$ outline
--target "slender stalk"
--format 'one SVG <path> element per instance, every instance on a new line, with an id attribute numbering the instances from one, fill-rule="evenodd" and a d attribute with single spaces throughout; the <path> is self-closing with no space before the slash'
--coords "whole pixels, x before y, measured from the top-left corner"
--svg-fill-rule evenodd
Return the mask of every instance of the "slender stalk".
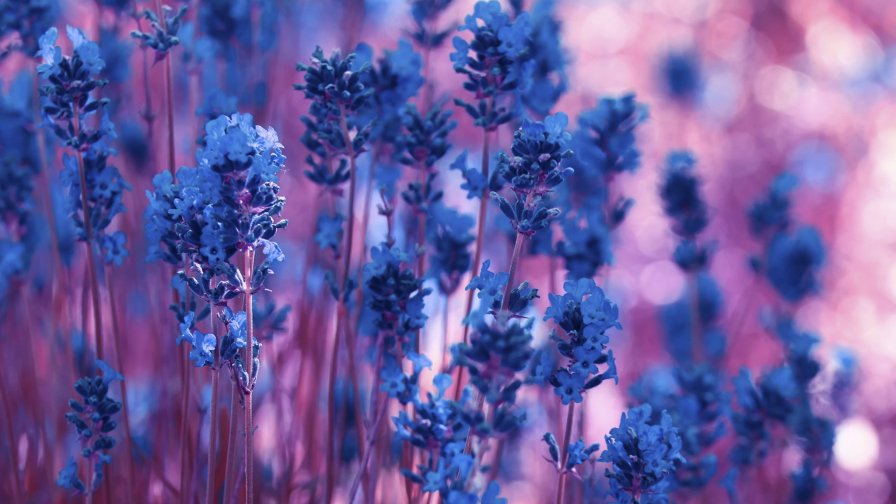
<path id="1" fill-rule="evenodd" d="M 517 266 L 520 257 L 522 246 L 525 242 L 526 236 L 521 233 L 516 233 L 514 246 L 510 262 L 508 282 L 505 288 L 505 292 L 502 301 L 501 310 L 502 312 L 507 310 L 509 302 L 510 294 L 514 287 L 514 283 Z"/>
<path id="2" fill-rule="evenodd" d="M 83 218 L 85 232 L 87 252 L 87 266 L 90 285 L 93 310 L 95 341 L 97 359 L 104 360 L 102 322 L 99 287 L 96 270 L 95 258 L 93 251 L 93 239 L 94 233 L 90 210 L 86 175 L 82 151 L 79 146 L 76 150 L 76 155 L 78 167 Z M 81 128 L 79 106 L 75 102 L 73 129 L 75 137 L 79 136 Z"/>
<path id="3" fill-rule="evenodd" d="M 123 425 L 125 432 L 125 439 L 128 456 L 129 486 L 128 484 L 129 491 L 134 492 L 136 485 L 136 475 L 134 463 L 133 443 L 130 418 L 126 380 L 120 380 L 122 404 L 122 415 Z M 116 367 L 121 373 L 126 375 L 120 348 L 119 340 L 121 337 L 121 332 L 116 307 L 116 299 L 114 285 L 111 279 L 107 278 L 107 287 L 109 298 L 111 315 L 114 334 L 112 340 L 116 357 Z M 132 492 L 131 497 L 136 497 Z"/>
<path id="4" fill-rule="evenodd" d="M 574 416 L 575 402 L 570 402 L 567 412 L 566 424 L 563 442 L 561 447 L 560 468 L 560 473 L 558 478 L 558 482 L 556 504 L 563 504 L 565 493 L 566 474 L 565 469 L 568 456 L 568 447 L 571 439 L 573 420 Z"/>
<path id="5" fill-rule="evenodd" d="M 211 406 L 209 418 L 210 425 L 209 430 L 209 443 L 207 468 L 208 472 L 206 486 L 206 496 L 205 503 L 210 504 L 214 501 L 215 485 L 215 467 L 218 430 L 219 372 L 220 363 L 219 356 L 219 350 L 217 345 L 214 352 L 214 365 L 212 369 L 212 389 Z M 212 330 L 212 334 L 217 334 L 217 319 L 212 308 L 211 316 Z"/>
<path id="6" fill-rule="evenodd" d="M 253 483 L 254 477 L 254 431 L 252 403 L 252 394 L 254 387 L 253 378 L 253 303 L 251 286 L 254 263 L 254 249 L 250 248 L 245 253 L 245 269 L 244 276 L 246 284 L 245 298 L 247 322 L 247 341 L 245 353 L 245 365 L 248 376 L 248 385 L 245 394 L 245 403 L 244 407 L 245 419 L 245 470 L 246 488 L 245 503 L 249 504 L 254 501 Z"/>
<path id="7" fill-rule="evenodd" d="M 187 482 L 189 438 L 188 434 L 189 404 L 189 400 L 191 385 L 191 380 L 190 365 L 186 349 L 181 349 L 183 356 L 181 360 L 181 368 L 183 372 L 181 402 L 181 422 L 180 426 L 181 452 L 180 481 L 180 494 L 181 502 L 185 504 L 189 501 L 189 492 L 187 488 Z"/>
<path id="8" fill-rule="evenodd" d="M 360 391 L 355 364 L 354 336 L 351 327 L 342 327 L 348 314 L 344 293 L 340 292 L 338 303 L 333 350 L 331 360 L 328 406 L 330 425 L 328 431 L 327 448 L 326 503 L 332 502 L 333 489 L 335 485 L 335 457 L 334 446 L 336 426 L 335 417 L 335 381 L 338 364 L 339 341 L 342 330 L 345 330 L 350 363 L 349 374 L 353 389 L 354 406 L 356 410 L 355 421 L 358 439 L 364 439 L 364 432 L 362 416 L 363 411 L 360 406 Z M 355 206 L 357 179 L 356 158 L 344 113 L 340 120 L 341 131 L 348 150 L 350 169 L 346 239 L 346 248 L 343 252 L 341 271 L 339 277 L 343 288 L 350 272 L 354 238 Z M 359 455 L 363 460 L 364 452 L 363 442 L 359 446 Z"/>
<path id="9" fill-rule="evenodd" d="M 237 417 L 236 413 L 238 392 L 237 385 L 232 382 L 231 387 L 230 409 L 228 423 L 228 439 L 225 466 L 225 470 L 223 487 L 224 491 L 223 502 L 226 504 L 232 503 L 232 486 L 231 481 L 235 469 L 236 453 L 235 454 L 236 446 L 237 429 L 236 427 Z"/>
<path id="10" fill-rule="evenodd" d="M 477 227 L 478 225 L 473 262 L 471 266 L 471 275 L 475 276 L 478 272 L 480 268 L 486 223 L 489 188 L 488 190 L 490 152 L 490 133 L 487 129 L 484 133 L 482 157 L 482 174 L 486 183 L 481 196 L 479 209 Z M 458 401 L 463 385 L 463 381 L 464 367 L 460 366 L 458 369 L 458 375 L 455 387 L 454 399 Z M 465 310 L 465 317 L 469 316 L 472 309 L 474 294 L 474 289 L 469 289 L 467 296 L 467 300 Z M 467 344 L 469 336 L 469 325 L 464 325 L 463 334 L 463 342 Z"/>
<path id="11" fill-rule="evenodd" d="M 388 410 L 388 401 L 382 399 L 377 386 L 374 393 L 376 396 L 376 403 L 372 410 L 376 412 L 373 425 L 367 436 L 365 453 L 358 470 L 351 484 L 347 504 L 353 504 L 362 479 L 367 479 L 367 474 L 373 448 L 379 428 L 381 422 L 386 410 Z M 382 360 L 382 353 L 381 348 L 378 348 L 375 370 L 380 368 Z M 367 482 L 364 487 L 369 490 L 370 486 Z M 370 495 L 366 495 L 367 500 L 370 501 Z"/>
<path id="12" fill-rule="evenodd" d="M 44 209 L 48 217 L 53 261 L 53 273 L 54 285 L 59 271 L 62 267 L 62 262 L 60 256 L 55 207 L 53 199 L 53 194 L 47 171 L 46 148 L 46 140 L 44 128 L 40 126 L 42 122 L 40 108 L 40 96 L 38 86 L 38 78 L 33 78 L 33 96 L 32 111 L 38 150 L 39 174 L 41 185 L 45 188 Z M 32 72 L 37 76 L 37 60 L 33 64 Z M 55 328 L 56 320 L 54 315 L 51 319 L 55 335 Z"/>
<path id="13" fill-rule="evenodd" d="M 417 207 L 417 225 L 416 266 L 415 277 L 420 278 L 424 275 L 425 259 L 425 251 L 426 243 L 425 239 L 426 213 L 422 208 Z M 427 177 L 428 173 L 423 162 L 418 164 L 418 182 L 420 185 L 420 190 L 422 194 L 426 194 Z M 421 338 L 423 333 L 422 329 L 417 329 L 414 345 L 416 353 L 420 353 Z"/>
<path id="14" fill-rule="evenodd" d="M 166 92 L 167 96 L 166 105 L 166 111 L 168 127 L 168 142 L 169 168 L 173 176 L 176 172 L 176 159 L 174 135 L 173 100 L 172 72 L 171 63 L 171 56 L 170 54 L 165 57 L 165 64 Z"/>
<path id="15" fill-rule="evenodd" d="M 86 491 L 85 492 L 85 504 L 92 504 L 93 500 L 93 482 L 94 476 L 93 461 L 88 458 L 87 465 L 87 478 L 85 482 Z"/>
<path id="16" fill-rule="evenodd" d="M 2 370 L 3 365 L 0 369 L 0 400 L 2 400 L 4 418 L 6 425 L 6 433 L 8 440 L 9 450 L 12 466 L 13 491 L 12 499 L 14 503 L 18 504 L 21 500 L 22 491 L 21 484 L 19 480 L 19 463 L 18 450 L 15 441 L 15 436 L 13 431 L 12 410 L 8 395 L 6 382 Z"/>

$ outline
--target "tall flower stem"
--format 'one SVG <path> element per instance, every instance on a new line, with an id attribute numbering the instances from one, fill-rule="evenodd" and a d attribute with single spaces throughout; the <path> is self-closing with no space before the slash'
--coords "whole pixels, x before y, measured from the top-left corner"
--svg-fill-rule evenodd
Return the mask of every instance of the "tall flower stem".
<path id="1" fill-rule="evenodd" d="M 237 455 L 235 451 L 236 447 L 237 429 L 236 425 L 237 419 L 237 403 L 238 391 L 236 383 L 232 383 L 231 387 L 230 408 L 228 423 L 228 439 L 225 466 L 225 470 L 223 486 L 224 494 L 223 503 L 229 503 L 233 501 L 231 480 L 234 474 Z"/>
<path id="2" fill-rule="evenodd" d="M 425 234 L 427 217 L 424 209 L 416 206 L 417 214 L 417 225 L 416 264 L 415 276 L 420 279 L 424 275 L 426 242 Z M 425 165 L 422 161 L 418 166 L 418 182 L 420 186 L 421 193 L 426 193 L 425 185 L 427 184 L 428 172 Z M 417 329 L 414 345 L 416 353 L 420 353 L 421 340 L 423 332 L 423 329 Z"/>
<path id="3" fill-rule="evenodd" d="M 378 386 L 374 391 L 376 398 L 376 404 L 372 407 L 375 416 L 373 423 L 365 441 L 366 447 L 364 451 L 365 454 L 361 462 L 358 470 L 352 482 L 347 503 L 352 504 L 359 488 L 362 478 L 367 480 L 368 469 L 377 435 L 383 417 L 388 408 L 388 400 L 382 400 L 384 399 L 378 391 Z M 380 368 L 382 360 L 382 350 L 378 347 L 376 363 L 376 369 Z M 371 488 L 369 482 L 365 483 L 365 488 L 369 490 Z M 367 500 L 371 501 L 371 495 L 366 495 Z"/>
<path id="4" fill-rule="evenodd" d="M 505 292 L 502 301 L 501 310 L 503 311 L 507 310 L 511 291 L 513 291 L 516 272 L 521 253 L 522 247 L 526 239 L 525 235 L 521 233 L 517 233 L 515 237 L 515 241 L 512 255 L 510 260 L 508 282 L 505 288 Z"/>
<path id="5" fill-rule="evenodd" d="M 490 145 L 490 131 L 485 130 L 483 140 L 482 163 L 482 174 L 485 181 L 485 186 L 481 195 L 478 214 L 477 231 L 473 261 L 471 267 L 471 275 L 476 275 L 480 268 L 486 223 L 489 190 L 488 183 L 489 179 Z M 459 366 L 457 380 L 455 386 L 454 400 L 459 400 L 463 382 L 464 366 Z M 474 288 L 468 291 L 465 312 L 465 317 L 469 316 L 472 309 L 474 294 Z M 464 324 L 463 333 L 463 342 L 467 344 L 469 336 L 469 325 Z"/>
<path id="6" fill-rule="evenodd" d="M 90 209 L 86 175 L 82 150 L 79 145 L 75 148 L 79 174 L 80 190 L 87 251 L 87 273 L 89 278 L 93 311 L 96 357 L 104 361 L 102 319 L 99 286 L 97 277 L 95 259 L 93 249 L 93 226 Z M 74 108 L 73 136 L 77 138 L 80 134 L 81 127 L 80 122 L 80 108 L 76 102 Z"/>
<path id="7" fill-rule="evenodd" d="M 0 400 L 2 400 L 3 411 L 6 427 L 5 431 L 9 448 L 9 454 L 11 459 L 12 467 L 11 473 L 13 481 L 13 492 L 12 499 L 14 503 L 18 504 L 21 500 L 22 490 L 19 478 L 19 459 L 13 430 L 12 409 L 8 396 L 7 387 L 3 373 L 2 366 L 0 369 Z"/>
<path id="8" fill-rule="evenodd" d="M 574 416 L 575 402 L 570 402 L 568 408 L 563 443 L 561 446 L 560 469 L 560 473 L 558 477 L 558 484 L 556 498 L 556 504 L 562 504 L 564 500 L 566 481 L 566 474 L 565 469 L 568 456 L 568 449 L 571 437 Z"/>
<path id="9" fill-rule="evenodd" d="M 169 168 L 173 176 L 176 174 L 176 163 L 174 126 L 173 109 L 173 94 L 172 77 L 171 58 L 169 54 L 165 59 L 165 69 L 166 91 L 167 96 L 166 105 L 166 110 L 168 129 L 167 133 L 169 162 Z"/>
<path id="10" fill-rule="evenodd" d="M 132 492 L 136 488 L 136 475 L 134 463 L 133 442 L 131 428 L 128 398 L 127 387 L 124 379 L 120 381 L 122 404 L 122 418 L 125 434 L 125 441 L 128 454 L 129 488 Z M 116 298 L 114 284 L 107 276 L 106 281 L 109 298 L 112 326 L 115 333 L 112 340 L 116 357 L 116 367 L 121 373 L 126 374 L 124 368 L 120 342 L 121 332 L 116 307 Z M 132 497 L 136 496 L 132 493 Z"/>
<path id="11" fill-rule="evenodd" d="M 253 341 L 253 320 L 252 275 L 254 265 L 254 249 L 250 248 L 245 253 L 244 276 L 246 284 L 245 298 L 247 322 L 247 342 L 245 352 L 245 365 L 248 377 L 248 383 L 246 388 L 244 409 L 245 419 L 245 468 L 246 490 L 245 502 L 248 504 L 254 501 L 253 485 L 254 473 L 254 431 L 252 401 L 252 395 L 254 386 L 253 379 Z"/>
<path id="12" fill-rule="evenodd" d="M 346 342 L 350 364 L 348 368 L 353 390 L 354 406 L 356 410 L 355 423 L 358 439 L 364 439 L 364 432 L 360 396 L 355 359 L 354 339 L 351 324 L 345 324 L 348 313 L 345 298 L 345 290 L 349 276 L 354 242 L 355 203 L 357 180 L 357 161 L 344 114 L 341 118 L 341 128 L 344 142 L 348 150 L 350 178 L 349 184 L 347 226 L 346 235 L 346 247 L 343 253 L 341 269 L 339 277 L 342 284 L 339 294 L 333 351 L 330 364 L 328 410 L 330 421 L 330 427 L 328 431 L 327 448 L 326 503 L 331 502 L 335 480 L 335 451 L 334 446 L 336 425 L 335 418 L 335 382 L 338 365 L 339 343 L 342 331 L 346 331 Z M 362 442 L 359 446 L 359 457 L 363 459 L 364 447 Z"/>
<path id="13" fill-rule="evenodd" d="M 209 441 L 207 469 L 206 495 L 205 502 L 207 504 L 214 502 L 215 486 L 215 461 L 217 460 L 216 453 L 218 433 L 219 373 L 220 362 L 219 355 L 219 347 L 217 344 L 214 353 L 214 365 L 211 370 L 212 374 L 211 406 L 210 410 L 209 419 L 210 424 L 209 431 Z M 217 320 L 212 307 L 211 316 L 212 333 L 217 335 Z"/>

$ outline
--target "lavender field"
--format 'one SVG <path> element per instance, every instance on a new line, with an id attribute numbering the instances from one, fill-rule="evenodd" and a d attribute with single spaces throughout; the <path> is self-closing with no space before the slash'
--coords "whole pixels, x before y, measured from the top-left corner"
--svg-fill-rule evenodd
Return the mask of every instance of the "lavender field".
<path id="1" fill-rule="evenodd" d="M 0 0 L 0 503 L 395 503 L 406 504 L 621 503 L 896 503 L 896 404 L 896 4 L 883 0 L 168 0 Z"/>

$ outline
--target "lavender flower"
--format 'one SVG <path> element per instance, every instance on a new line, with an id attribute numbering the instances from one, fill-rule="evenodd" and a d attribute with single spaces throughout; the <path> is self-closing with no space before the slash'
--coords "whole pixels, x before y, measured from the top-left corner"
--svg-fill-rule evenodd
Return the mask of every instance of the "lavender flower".
<path id="1" fill-rule="evenodd" d="M 413 40 L 422 47 L 430 49 L 440 47 L 451 31 L 450 29 L 439 30 L 432 25 L 437 22 L 440 16 L 451 4 L 453 0 L 411 0 L 411 14 L 415 25 L 414 29 L 411 33 Z"/>
<path id="2" fill-rule="evenodd" d="M 69 405 L 72 411 L 66 414 L 66 420 L 74 427 L 81 446 L 80 454 L 91 467 L 92 478 L 85 482 L 79 477 L 76 462 L 72 458 L 60 472 L 57 481 L 57 485 L 83 495 L 91 495 L 97 490 L 104 476 L 104 466 L 111 463 L 109 452 L 116 444 L 115 439 L 110 435 L 118 425 L 113 417 L 121 410 L 121 403 L 108 396 L 109 384 L 116 380 L 123 380 L 123 376 L 102 361 L 97 361 L 99 368 L 103 371 L 102 376 L 82 377 L 76 382 L 74 388 L 81 398 L 69 400 Z"/>
<path id="3" fill-rule="evenodd" d="M 21 42 L 17 45 L 10 45 L 6 47 L 0 47 L 0 60 L 14 50 L 20 50 L 26 54 L 32 54 L 38 50 L 38 38 L 51 28 L 58 13 L 58 6 L 54 0 L 22 0 L 18 1 L 4 2 L 0 7 L 0 40 L 6 40 L 10 34 L 16 34 Z"/>
<path id="4" fill-rule="evenodd" d="M 500 176 L 510 187 L 516 200 L 512 203 L 496 192 L 492 192 L 492 198 L 497 201 L 501 210 L 510 221 L 517 233 L 528 237 L 547 226 L 559 213 L 559 209 L 547 207 L 544 201 L 545 197 L 568 176 L 572 173 L 572 169 L 562 166 L 563 161 L 572 156 L 572 151 L 566 148 L 571 136 L 566 132 L 567 118 L 565 114 L 560 113 L 546 117 L 544 123 L 525 120 L 522 125 L 514 134 L 511 150 L 512 157 L 503 153 L 499 154 L 497 171 Z"/>
<path id="5" fill-rule="evenodd" d="M 607 448 L 601 453 L 600 461 L 612 464 L 605 472 L 610 484 L 610 494 L 616 503 L 648 503 L 657 504 L 669 502 L 667 495 L 677 466 L 685 460 L 681 453 L 681 439 L 668 414 L 663 411 L 658 422 L 654 423 L 651 419 L 653 411 L 649 405 L 642 405 L 622 414 L 619 426 L 612 429 L 605 439 Z"/>
<path id="6" fill-rule="evenodd" d="M 400 39 L 396 50 L 387 50 L 383 56 L 375 61 L 370 47 L 364 44 L 358 46 L 355 53 L 356 57 L 352 62 L 353 70 L 361 72 L 363 87 L 371 91 L 369 97 L 353 119 L 361 129 L 370 125 L 370 142 L 380 142 L 388 144 L 395 144 L 404 121 L 403 116 L 409 100 L 415 96 L 424 83 L 421 73 L 423 63 L 420 55 L 414 51 L 409 42 Z"/>
<path id="7" fill-rule="evenodd" d="M 560 38 L 561 24 L 554 14 L 556 0 L 537 0 L 534 5 L 531 13 L 532 33 L 529 39 L 528 50 L 533 62 L 533 71 L 531 88 L 520 95 L 523 103 L 530 111 L 540 117 L 547 116 L 568 88 L 568 77 L 566 69 L 569 57 L 562 46 Z"/>
<path id="8" fill-rule="evenodd" d="M 123 191 L 130 190 L 117 168 L 108 164 L 108 158 L 117 152 L 109 145 L 116 136 L 114 126 L 103 109 L 109 100 L 94 97 L 94 91 L 103 87 L 107 82 L 96 77 L 106 64 L 100 57 L 98 45 L 86 39 L 82 31 L 69 26 L 66 33 L 73 46 L 73 54 L 65 57 L 56 43 L 58 34 L 56 28 L 51 28 L 40 39 L 40 52 L 43 61 L 38 67 L 38 73 L 48 83 L 39 90 L 44 99 L 43 112 L 49 126 L 60 140 L 76 152 L 76 157 L 65 155 L 63 159 L 62 181 L 68 189 L 67 206 L 76 226 L 79 241 L 93 240 L 92 246 L 104 251 L 107 262 L 119 264 L 126 253 L 124 249 L 124 234 L 120 230 L 108 236 L 105 231 L 114 217 L 125 210 L 122 200 Z M 102 113 L 100 119 L 91 124 L 89 119 Z M 82 193 L 82 179 L 86 184 L 86 193 Z"/>
<path id="9" fill-rule="evenodd" d="M 433 380 L 437 393 L 427 393 L 426 400 L 415 398 L 413 402 L 414 411 L 413 416 L 402 410 L 393 420 L 396 428 L 395 439 L 400 442 L 407 443 L 420 449 L 423 455 L 421 463 L 414 470 L 403 469 L 401 473 L 413 483 L 419 485 L 424 493 L 439 493 L 445 502 L 458 503 L 477 502 L 493 504 L 506 504 L 506 500 L 497 498 L 500 490 L 496 482 L 489 483 L 480 495 L 470 489 L 474 475 L 475 457 L 464 449 L 468 436 L 485 435 L 489 429 L 482 414 L 472 406 L 469 393 L 464 393 L 458 402 L 445 397 L 445 393 L 452 383 L 449 375 L 439 374 Z"/>
<path id="10" fill-rule="evenodd" d="M 0 298 L 4 298 L 12 281 L 22 276 L 28 271 L 33 252 L 37 245 L 37 236 L 34 194 L 34 180 L 39 171 L 37 146 L 33 136 L 28 130 L 33 126 L 28 108 L 28 78 L 23 74 L 13 82 L 8 93 L 0 94 L 0 134 L 7 146 L 0 150 L 0 180 L 4 181 L 0 196 Z"/>
<path id="11" fill-rule="evenodd" d="M 726 381 L 722 373 L 704 365 L 683 367 L 672 369 L 661 368 L 653 369 L 630 388 L 632 397 L 640 403 L 650 405 L 653 412 L 651 422 L 658 423 L 662 420 L 660 412 L 667 412 L 682 441 L 681 453 L 686 459 L 676 470 L 673 488 L 704 489 L 716 474 L 719 466 L 717 456 L 710 450 L 726 433 L 725 421 L 729 412 L 729 397 L 724 388 Z"/>
<path id="12" fill-rule="evenodd" d="M 512 21 L 506 13 L 502 12 L 500 3 L 494 0 L 476 2 L 473 14 L 467 16 L 464 23 L 457 29 L 471 32 L 473 37 L 470 42 L 456 35 L 453 40 L 454 51 L 451 56 L 455 71 L 466 76 L 465 89 L 475 95 L 477 102 L 471 103 L 455 98 L 455 103 L 465 109 L 474 120 L 476 125 L 487 131 L 494 131 L 499 126 L 510 121 L 514 116 L 513 106 L 517 93 L 524 92 L 530 88 L 533 65 L 528 53 L 528 42 L 531 32 L 531 23 L 527 14 L 522 14 Z"/>
<path id="13" fill-rule="evenodd" d="M 618 319 L 618 307 L 610 301 L 592 279 L 582 279 L 575 281 L 564 282 L 565 293 L 561 296 L 549 293 L 551 306 L 547 309 L 544 320 L 553 320 L 565 335 L 552 334 L 552 339 L 557 342 L 557 350 L 567 360 L 567 364 L 555 370 L 549 380 L 563 404 L 583 401 L 583 391 L 593 388 L 610 379 L 618 380 L 612 351 L 608 350 L 609 338 L 605 333 L 610 328 L 622 329 Z M 599 367 L 605 368 L 601 373 Z"/>
<path id="14" fill-rule="evenodd" d="M 181 42 L 177 36 L 188 5 L 183 5 L 175 11 L 169 5 L 162 5 L 160 15 L 148 9 L 143 10 L 143 17 L 150 22 L 152 33 L 147 33 L 137 30 L 131 31 L 131 36 L 140 41 L 141 45 L 152 48 L 155 52 L 155 60 L 159 61 L 165 58 L 170 50 Z"/>
<path id="15" fill-rule="evenodd" d="M 697 97 L 701 86 L 701 73 L 698 55 L 693 51 L 678 51 L 667 54 L 661 62 L 660 71 L 665 92 L 672 99 L 683 102 L 691 102 Z"/>
<path id="16" fill-rule="evenodd" d="M 557 254 L 565 259 L 570 278 L 594 277 L 598 269 L 612 260 L 611 232 L 622 223 L 634 201 L 622 196 L 615 201 L 609 201 L 609 187 L 616 174 L 636 171 L 640 165 L 640 153 L 636 146 L 636 127 L 647 119 L 647 108 L 637 101 L 633 93 L 616 98 L 601 98 L 596 107 L 579 114 L 578 127 L 572 138 L 571 145 L 575 153 L 569 162 L 574 171 L 565 185 L 557 192 L 558 206 L 567 213 L 563 218 L 564 237 L 557 245 Z M 594 246 L 583 246 L 582 241 Z"/>

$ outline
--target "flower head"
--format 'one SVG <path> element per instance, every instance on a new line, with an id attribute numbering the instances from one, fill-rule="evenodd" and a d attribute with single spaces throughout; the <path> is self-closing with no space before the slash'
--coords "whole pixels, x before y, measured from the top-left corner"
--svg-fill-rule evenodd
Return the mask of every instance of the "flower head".
<path id="1" fill-rule="evenodd" d="M 700 191 L 700 182 L 694 172 L 696 161 L 692 154 L 686 151 L 676 151 L 668 154 L 662 185 L 660 191 L 663 202 L 664 211 L 674 222 L 673 229 L 676 234 L 685 238 L 693 238 L 706 228 L 708 221 L 708 212 Z"/>
<path id="2" fill-rule="evenodd" d="M 545 315 L 545 320 L 553 320 L 565 334 L 565 338 L 555 334 L 551 337 L 557 342 L 557 350 L 566 360 L 566 365 L 554 371 L 549 380 L 564 403 L 583 401 L 583 392 L 611 379 L 618 380 L 613 353 L 608 349 L 609 339 L 605 333 L 608 329 L 621 327 L 618 321 L 618 307 L 605 297 L 603 292 L 591 278 L 564 282 L 565 295 L 560 296 L 550 293 L 549 298 L 551 304 Z"/>
<path id="3" fill-rule="evenodd" d="M 161 5 L 161 16 L 148 9 L 143 10 L 143 17 L 148 20 L 152 29 L 151 33 L 142 32 L 138 30 L 131 31 L 131 36 L 139 41 L 143 46 L 152 48 L 156 53 L 156 61 L 163 60 L 170 50 L 181 42 L 177 36 L 187 9 L 187 5 L 183 5 L 175 12 L 169 5 Z"/>
<path id="4" fill-rule="evenodd" d="M 658 422 L 652 421 L 652 408 L 648 405 L 642 405 L 623 413 L 618 427 L 614 427 L 606 437 L 606 449 L 601 453 L 600 461 L 609 463 L 611 467 L 606 470 L 606 475 L 609 480 L 611 496 L 619 502 L 666 502 L 665 498 L 673 479 L 677 465 L 685 461 L 681 453 L 681 439 L 668 413 L 662 412 Z"/>
<path id="5" fill-rule="evenodd" d="M 781 297 L 790 302 L 797 302 L 820 289 L 819 272 L 825 261 L 825 248 L 819 233 L 814 227 L 804 226 L 793 231 L 777 233 L 768 244 L 765 257 L 766 276 Z"/>
<path id="6" fill-rule="evenodd" d="M 510 121 L 514 114 L 512 107 L 516 93 L 524 92 L 530 87 L 533 65 L 528 53 L 531 24 L 528 14 L 524 13 L 511 20 L 509 15 L 502 11 L 499 1 L 477 1 L 473 14 L 466 16 L 465 22 L 457 29 L 472 32 L 472 40 L 468 41 L 456 35 L 453 40 L 454 51 L 451 55 L 455 71 L 466 76 L 467 81 L 463 87 L 476 96 L 477 103 L 469 103 L 463 100 L 455 99 L 456 104 L 463 107 L 473 118 L 476 125 L 488 131 L 493 131 L 500 125 Z"/>

